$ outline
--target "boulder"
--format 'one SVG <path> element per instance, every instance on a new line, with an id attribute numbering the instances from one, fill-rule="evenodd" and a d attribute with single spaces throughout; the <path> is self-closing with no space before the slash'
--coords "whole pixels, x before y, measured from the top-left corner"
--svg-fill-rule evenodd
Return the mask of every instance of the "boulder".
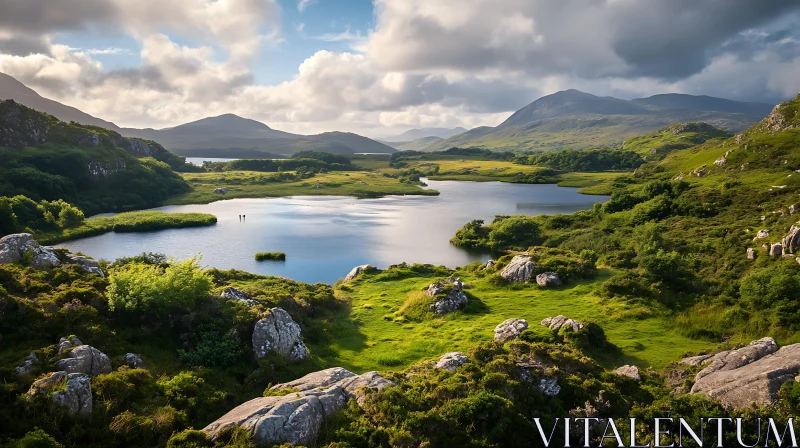
<path id="1" fill-rule="evenodd" d="M 769 255 L 772 257 L 781 257 L 783 254 L 783 247 L 781 243 L 775 243 L 770 246 L 769 251 Z"/>
<path id="2" fill-rule="evenodd" d="M 232 287 L 227 287 L 219 296 L 228 300 L 237 301 L 243 303 L 249 306 L 253 306 L 258 304 L 258 301 L 254 299 L 248 294 L 236 288 Z"/>
<path id="3" fill-rule="evenodd" d="M 300 327 L 285 310 L 275 307 L 265 317 L 256 322 L 253 333 L 252 342 L 256 354 L 259 359 L 264 357 L 271 350 L 291 360 L 301 360 L 309 357 L 309 352 L 302 340 Z"/>
<path id="4" fill-rule="evenodd" d="M 755 236 L 754 240 L 760 239 L 767 238 L 771 235 L 770 234 L 769 230 L 763 229 L 758 231 L 756 237 Z"/>
<path id="5" fill-rule="evenodd" d="M 450 313 L 466 308 L 469 300 L 463 290 L 464 286 L 460 279 L 449 278 L 443 281 L 430 284 L 426 292 L 428 296 L 434 298 L 434 300 L 429 307 L 430 311 L 438 315 Z"/>
<path id="6" fill-rule="evenodd" d="M 754 404 L 760 406 L 773 406 L 777 401 L 777 394 L 783 384 L 794 379 L 800 372 L 800 344 L 792 344 L 758 358 L 751 357 L 753 349 L 740 357 L 735 354 L 736 350 L 730 352 L 726 359 L 733 362 L 725 363 L 722 367 L 700 376 L 699 372 L 691 392 L 700 393 L 718 400 L 728 410 L 748 407 Z"/>
<path id="7" fill-rule="evenodd" d="M 720 167 L 722 167 L 726 165 L 727 163 L 727 159 L 724 157 L 720 157 L 714 161 L 714 165 Z"/>
<path id="8" fill-rule="evenodd" d="M 494 340 L 503 343 L 516 338 L 525 330 L 529 327 L 526 319 L 512 318 L 504 321 L 495 327 L 495 333 Z"/>
<path id="9" fill-rule="evenodd" d="M 262 397 L 247 402 L 235 408 L 203 429 L 213 441 L 223 429 L 233 426 L 240 426 L 252 433 L 255 443 L 267 445 L 286 443 L 309 446 L 313 444 L 326 417 L 345 407 L 348 400 L 355 399 L 362 404 L 365 390 L 382 388 L 393 384 L 374 371 L 359 375 L 338 367 L 312 373 L 291 382 L 276 385 L 270 388 L 271 391 L 292 390 L 287 395 Z"/>
<path id="10" fill-rule="evenodd" d="M 92 413 L 92 392 L 89 376 L 81 373 L 69 373 L 62 371 L 52 373 L 48 376 L 38 380 L 33 383 L 26 395 L 29 399 L 45 394 L 50 395 L 52 401 L 57 404 L 65 408 L 68 414 L 73 415 L 87 415 Z M 51 393 L 57 387 L 62 389 L 57 392 Z"/>
<path id="11" fill-rule="evenodd" d="M 104 274 L 97 261 L 83 256 L 69 254 L 67 257 L 70 262 L 78 265 L 85 271 L 89 273 L 93 273 L 98 275 L 104 278 Z"/>
<path id="12" fill-rule="evenodd" d="M 229 189 L 227 188 L 217 188 L 212 191 L 216 194 L 221 194 L 223 195 L 228 193 Z"/>
<path id="13" fill-rule="evenodd" d="M 112 369 L 109 357 L 100 351 L 93 347 L 88 345 L 81 345 L 74 348 L 68 353 L 68 357 L 60 360 L 56 362 L 56 368 L 69 373 L 78 373 L 93 376 L 110 373 Z"/>
<path id="14" fill-rule="evenodd" d="M 524 283 L 529 281 L 536 265 L 530 260 L 530 255 L 524 254 L 515 256 L 507 266 L 502 270 L 500 274 L 504 279 L 515 282 Z"/>
<path id="15" fill-rule="evenodd" d="M 552 397 L 557 396 L 560 392 L 560 387 L 558 384 L 556 379 L 552 377 L 541 377 L 537 385 L 538 390 L 544 395 Z"/>
<path id="16" fill-rule="evenodd" d="M 32 268 L 37 269 L 48 269 L 61 263 L 55 251 L 52 247 L 40 246 L 38 242 L 34 240 L 32 235 L 27 233 L 16 234 L 8 235 L 0 239 L 0 264 L 15 263 L 19 263 L 23 261 L 29 261 Z"/>
<path id="17" fill-rule="evenodd" d="M 702 355 L 684 358 L 678 363 L 693 366 L 701 365 L 713 357 L 714 357 L 714 354 L 705 354 L 707 355 Z"/>
<path id="18" fill-rule="evenodd" d="M 641 382 L 641 377 L 639 369 L 637 366 L 630 365 L 626 365 L 616 369 L 614 372 L 618 375 L 628 377 Z"/>
<path id="19" fill-rule="evenodd" d="M 35 370 L 35 365 L 38 361 L 38 358 L 35 353 L 31 352 L 25 359 L 22 365 L 16 367 L 15 370 L 18 375 L 23 376 L 31 374 Z"/>
<path id="20" fill-rule="evenodd" d="M 751 248 L 747 248 L 746 254 L 747 258 L 748 259 L 752 260 L 755 259 L 755 251 Z"/>
<path id="21" fill-rule="evenodd" d="M 125 364 L 129 367 L 133 369 L 140 368 L 146 368 L 146 365 L 138 354 L 130 353 L 125 354 Z"/>
<path id="22" fill-rule="evenodd" d="M 83 345 L 79 338 L 75 336 L 71 336 L 67 338 L 62 337 L 57 345 L 58 349 L 58 354 L 60 355 L 68 349 L 79 346 Z"/>
<path id="23" fill-rule="evenodd" d="M 545 272 L 536 276 L 536 281 L 538 285 L 544 287 L 557 286 L 561 286 L 562 282 L 558 274 L 553 272 Z"/>
<path id="24" fill-rule="evenodd" d="M 371 267 L 371 265 L 367 264 L 363 265 L 357 266 L 352 269 L 351 270 L 344 279 L 344 282 L 348 282 L 353 280 L 357 277 L 363 272 L 367 269 Z"/>
<path id="25" fill-rule="evenodd" d="M 696 381 L 715 372 L 722 371 L 732 370 L 751 363 L 765 356 L 776 352 L 778 349 L 776 342 L 771 338 L 767 337 L 752 342 L 748 345 L 739 349 L 724 351 L 714 355 L 709 358 L 710 364 L 696 375 Z"/>
<path id="26" fill-rule="evenodd" d="M 450 352 L 441 356 L 436 364 L 436 368 L 444 370 L 453 371 L 462 365 L 469 361 L 468 357 L 464 354 L 460 352 Z"/>
<path id="27" fill-rule="evenodd" d="M 577 332 L 585 326 L 581 322 L 568 318 L 563 315 L 557 315 L 559 316 L 548 318 L 542 319 L 541 325 L 545 326 L 555 331 L 560 331 L 564 327 L 570 328 L 572 331 Z"/>
<path id="28" fill-rule="evenodd" d="M 787 253 L 794 254 L 799 247 L 800 249 L 800 225 L 792 225 L 788 234 L 784 237 L 782 241 L 782 245 L 786 252 Z"/>
<path id="29" fill-rule="evenodd" d="M 486 262 L 485 267 L 485 269 L 489 269 L 494 267 L 496 263 L 494 260 L 490 259 Z"/>

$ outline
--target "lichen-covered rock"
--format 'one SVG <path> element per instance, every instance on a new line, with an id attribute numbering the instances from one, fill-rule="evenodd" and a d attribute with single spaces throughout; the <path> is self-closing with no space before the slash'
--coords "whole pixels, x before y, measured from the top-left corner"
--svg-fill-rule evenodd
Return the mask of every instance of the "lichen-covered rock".
<path id="1" fill-rule="evenodd" d="M 641 381 L 641 377 L 639 369 L 637 366 L 630 365 L 626 365 L 618 368 L 614 371 L 617 375 L 629 377 L 637 381 Z"/>
<path id="2" fill-rule="evenodd" d="M 751 248 L 747 248 L 746 254 L 747 258 L 748 259 L 752 260 L 755 259 L 755 251 Z"/>
<path id="3" fill-rule="evenodd" d="M 22 365 L 16 367 L 15 371 L 18 375 L 23 376 L 31 374 L 35 369 L 38 358 L 35 353 L 31 352 L 25 359 Z"/>
<path id="4" fill-rule="evenodd" d="M 792 225 L 788 234 L 784 237 L 782 241 L 782 245 L 786 252 L 792 254 L 796 253 L 797 249 L 800 248 L 800 225 Z"/>
<path id="5" fill-rule="evenodd" d="M 0 264 L 15 263 L 19 263 L 25 261 L 29 261 L 32 268 L 37 269 L 48 269 L 61 263 L 55 251 L 52 247 L 40 246 L 38 242 L 34 240 L 32 235 L 26 233 L 8 235 L 0 239 Z"/>
<path id="6" fill-rule="evenodd" d="M 772 257 L 781 257 L 783 254 L 783 247 L 781 243 L 775 243 L 770 246 L 769 251 L 769 255 Z"/>
<path id="7" fill-rule="evenodd" d="M 710 364 L 696 375 L 696 381 L 715 372 L 722 371 L 732 370 L 751 363 L 765 356 L 776 352 L 778 349 L 776 342 L 771 338 L 767 337 L 752 342 L 748 345 L 739 349 L 724 351 L 716 354 L 709 358 Z"/>
<path id="8" fill-rule="evenodd" d="M 516 318 L 512 318 L 504 321 L 495 327 L 495 333 L 494 340 L 500 342 L 505 342 L 517 338 L 522 332 L 528 328 L 528 322 L 524 319 Z"/>
<path id="9" fill-rule="evenodd" d="M 227 287 L 220 295 L 221 297 L 226 299 L 243 303 L 249 306 L 253 306 L 258 304 L 258 301 L 254 299 L 248 294 L 236 288 L 232 287 Z"/>
<path id="10" fill-rule="evenodd" d="M 36 381 L 32 385 L 26 395 L 30 399 L 38 397 L 42 395 L 50 395 L 51 400 L 58 405 L 63 406 L 70 415 L 87 415 L 92 413 L 92 392 L 89 376 L 81 373 L 69 373 L 62 371 L 58 371 Z M 57 388 L 62 389 L 54 393 L 53 390 Z"/>
<path id="11" fill-rule="evenodd" d="M 558 316 L 547 318 L 541 321 L 541 325 L 545 326 L 552 330 L 556 331 L 560 331 L 564 327 L 568 328 L 573 331 L 576 332 L 583 328 L 584 326 L 581 322 L 568 318 L 563 315 L 558 315 Z"/>
<path id="12" fill-rule="evenodd" d="M 428 296 L 434 299 L 429 308 L 430 311 L 438 315 L 450 313 L 466 308 L 468 302 L 468 298 L 463 290 L 464 286 L 460 279 L 449 278 L 443 281 L 430 284 L 426 292 Z"/>
<path id="13" fill-rule="evenodd" d="M 440 369 L 451 371 L 455 370 L 462 365 L 469 361 L 468 357 L 464 354 L 460 352 L 450 352 L 441 356 L 437 362 L 435 366 Z"/>
<path id="14" fill-rule="evenodd" d="M 83 256 L 69 254 L 67 257 L 70 262 L 79 265 L 85 272 L 96 274 L 102 277 L 106 277 L 105 276 L 97 261 Z"/>
<path id="15" fill-rule="evenodd" d="M 694 366 L 700 365 L 712 358 L 715 354 L 708 354 L 704 355 L 700 355 L 691 357 L 684 358 L 678 363 L 687 365 Z"/>
<path id="16" fill-rule="evenodd" d="M 309 357 L 309 352 L 302 340 L 300 327 L 284 309 L 274 307 L 265 317 L 256 322 L 253 333 L 252 342 L 256 354 L 259 359 L 264 357 L 271 350 L 291 360 L 301 360 Z"/>
<path id="17" fill-rule="evenodd" d="M 75 347 L 83 345 L 80 339 L 76 336 L 70 336 L 69 338 L 63 337 L 60 339 L 57 345 L 59 355 L 63 354 L 65 350 Z"/>
<path id="18" fill-rule="evenodd" d="M 125 362 L 127 366 L 134 369 L 139 368 L 146 368 L 146 365 L 138 354 L 130 353 L 125 354 Z"/>
<path id="19" fill-rule="evenodd" d="M 536 276 L 536 281 L 538 285 L 543 287 L 560 286 L 563 284 L 558 274 L 554 272 L 545 272 Z"/>
<path id="20" fill-rule="evenodd" d="M 501 277 L 507 280 L 520 283 L 525 283 L 529 281 L 535 268 L 535 264 L 531 260 L 529 255 L 525 254 L 516 255 L 500 273 Z"/>
<path id="21" fill-rule="evenodd" d="M 351 270 L 344 279 L 344 282 L 348 282 L 353 280 L 356 278 L 363 272 L 367 269 L 371 267 L 371 266 L 372 265 L 367 264 L 363 265 L 357 266 L 352 269 Z"/>
<path id="22" fill-rule="evenodd" d="M 341 387 L 348 399 L 355 398 L 360 404 L 364 395 L 361 393 L 366 389 L 374 389 L 379 390 L 385 387 L 394 384 L 374 371 L 365 373 L 361 375 L 357 375 L 345 369 L 339 367 L 335 367 L 311 373 L 293 381 L 272 386 L 269 390 L 276 391 L 289 389 L 301 392 L 318 389 L 327 388 L 334 385 Z"/>
<path id="23" fill-rule="evenodd" d="M 754 237 L 754 241 L 758 239 L 768 238 L 770 235 L 770 234 L 769 230 L 763 229 L 758 231 L 756 237 Z"/>
<path id="24" fill-rule="evenodd" d="M 69 373 L 79 373 L 93 376 L 110 373 L 112 369 L 109 357 L 94 347 L 87 345 L 81 345 L 70 350 L 67 357 L 56 362 L 56 368 Z"/>
<path id="25" fill-rule="evenodd" d="M 754 404 L 758 406 L 771 406 L 776 403 L 778 392 L 783 384 L 794 379 L 800 371 L 800 344 L 786 346 L 776 351 L 770 351 L 769 344 L 763 344 L 758 354 L 762 353 L 766 349 L 769 354 L 757 358 L 751 348 L 740 356 L 737 350 L 728 352 L 724 357 L 724 363 L 711 363 L 718 368 L 702 375 L 698 374 L 691 393 L 700 393 L 718 400 L 727 409 L 735 409 L 748 407 Z"/>
<path id="26" fill-rule="evenodd" d="M 561 389 L 557 382 L 556 378 L 550 377 L 541 377 L 537 385 L 538 390 L 543 394 L 547 396 L 553 397 L 559 394 Z"/>

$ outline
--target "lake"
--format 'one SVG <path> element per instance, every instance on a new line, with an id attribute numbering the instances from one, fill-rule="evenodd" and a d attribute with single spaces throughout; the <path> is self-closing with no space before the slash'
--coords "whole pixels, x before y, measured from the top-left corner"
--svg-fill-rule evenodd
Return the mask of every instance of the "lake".
<path id="1" fill-rule="evenodd" d="M 444 265 L 452 268 L 490 259 L 489 253 L 471 252 L 452 246 L 448 241 L 462 225 L 474 219 L 492 220 L 495 215 L 524 214 L 530 215 L 564 213 L 591 208 L 594 203 L 608 200 L 606 196 L 578 195 L 577 189 L 546 185 L 536 185 L 490 182 L 428 181 L 428 186 L 441 192 L 440 196 L 392 196 L 376 199 L 357 199 L 349 197 L 303 197 L 225 200 L 209 204 L 159 207 L 164 212 L 203 212 L 217 215 L 218 223 L 213 227 L 169 230 L 143 233 L 112 233 L 64 243 L 59 246 L 100 259 L 112 260 L 145 252 L 157 252 L 180 258 L 202 254 L 202 265 L 224 269 L 235 268 L 255 273 L 288 277 L 299 281 L 332 283 L 346 275 L 353 266 L 368 264 L 382 268 L 402 262 Z M 262 251 L 286 252 L 286 262 L 256 262 L 253 254 Z M 239 214 L 247 217 L 240 222 Z"/>

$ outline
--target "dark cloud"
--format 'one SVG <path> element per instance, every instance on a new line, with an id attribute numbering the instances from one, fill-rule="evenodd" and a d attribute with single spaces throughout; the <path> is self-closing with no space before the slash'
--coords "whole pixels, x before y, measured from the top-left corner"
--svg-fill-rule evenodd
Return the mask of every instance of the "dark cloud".
<path id="1" fill-rule="evenodd" d="M 116 18 L 118 14 L 117 8 L 110 2 L 101 0 L 0 0 L 0 28 L 32 35 L 62 31 L 82 30 L 104 21 L 110 21 Z"/>
<path id="2" fill-rule="evenodd" d="M 17 56 L 25 56 L 37 53 L 47 54 L 50 50 L 50 45 L 48 41 L 40 37 L 31 37 L 17 34 L 13 37 L 7 38 L 0 37 L 0 53 L 10 54 Z"/>

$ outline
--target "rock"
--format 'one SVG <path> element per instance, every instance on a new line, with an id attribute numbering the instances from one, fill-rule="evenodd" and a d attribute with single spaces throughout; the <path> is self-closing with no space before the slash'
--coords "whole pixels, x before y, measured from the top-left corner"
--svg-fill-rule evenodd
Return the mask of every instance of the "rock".
<path id="1" fill-rule="evenodd" d="M 55 251 L 52 247 L 41 246 L 34 240 L 32 235 L 26 233 L 8 235 L 0 239 L 0 264 L 15 263 L 19 263 L 25 261 L 29 261 L 32 268 L 41 270 L 50 268 L 61 263 Z"/>
<path id="2" fill-rule="evenodd" d="M 351 270 L 344 279 L 344 282 L 348 282 L 353 280 L 357 277 L 363 272 L 367 269 L 371 267 L 369 264 L 367 264 L 363 265 L 357 266 L 352 269 Z"/>
<path id="3" fill-rule="evenodd" d="M 558 315 L 558 316 L 542 320 L 541 325 L 545 326 L 555 331 L 559 331 L 565 327 L 570 329 L 574 332 L 577 332 L 585 326 L 580 322 L 569 318 L 563 315 Z"/>
<path id="4" fill-rule="evenodd" d="M 800 225 L 792 225 L 788 234 L 783 238 L 782 243 L 783 249 L 784 247 L 787 253 L 794 254 L 799 247 L 800 249 Z"/>
<path id="5" fill-rule="evenodd" d="M 224 195 L 228 193 L 229 189 L 227 188 L 217 188 L 212 191 L 216 194 L 220 194 Z"/>
<path id="6" fill-rule="evenodd" d="M 57 345 L 58 349 L 58 354 L 60 355 L 68 349 L 79 346 L 83 345 L 79 338 L 75 336 L 70 336 L 72 337 L 66 338 L 62 337 Z"/>
<path id="7" fill-rule="evenodd" d="M 736 359 L 736 363 L 725 364 L 724 369 L 718 369 L 697 378 L 691 392 L 700 393 L 718 400 L 727 409 L 745 408 L 754 404 L 758 406 L 773 406 L 777 401 L 777 394 L 780 388 L 784 383 L 793 379 L 800 371 L 800 344 L 792 344 L 759 358 L 753 359 L 747 355 L 740 357 L 733 355 L 734 350 L 729 357 Z"/>
<path id="8" fill-rule="evenodd" d="M 450 352 L 441 356 L 436 364 L 436 368 L 451 371 L 455 370 L 462 365 L 469 361 L 468 357 L 464 354 L 460 352 Z"/>
<path id="9" fill-rule="evenodd" d="M 754 241 L 758 239 L 768 238 L 770 235 L 770 234 L 769 230 L 763 229 L 758 231 L 756 236 L 754 239 Z"/>
<path id="10" fill-rule="evenodd" d="M 249 306 L 253 306 L 258 304 L 258 301 L 254 299 L 248 294 L 236 288 L 232 287 L 227 287 L 219 296 L 228 300 L 237 301 L 243 303 Z"/>
<path id="11" fill-rule="evenodd" d="M 494 267 L 496 263 L 494 260 L 490 259 L 486 262 L 485 267 L 485 269 L 489 269 Z"/>
<path id="12" fill-rule="evenodd" d="M 707 355 L 702 355 L 684 358 L 678 363 L 688 365 L 693 366 L 700 365 L 712 358 L 715 355 L 711 354 L 705 354 Z"/>
<path id="13" fill-rule="evenodd" d="M 60 360 L 56 362 L 56 368 L 69 373 L 78 373 L 93 376 L 104 374 L 111 373 L 112 369 L 109 357 L 92 346 L 85 345 L 81 345 L 74 348 L 68 353 L 68 357 Z"/>
<path id="14" fill-rule="evenodd" d="M 617 375 L 629 377 L 637 381 L 641 381 L 641 377 L 638 366 L 626 365 L 618 368 L 614 371 Z"/>
<path id="15" fill-rule="evenodd" d="M 783 254 L 783 247 L 781 243 L 775 243 L 770 246 L 769 251 L 769 255 L 772 257 L 781 257 Z"/>
<path id="16" fill-rule="evenodd" d="M 252 342 L 258 359 L 262 358 L 271 350 L 291 360 L 299 360 L 307 358 L 309 354 L 308 350 L 301 338 L 301 331 L 300 327 L 285 310 L 275 307 L 265 317 L 256 322 L 252 338 Z"/>
<path id="17" fill-rule="evenodd" d="M 133 369 L 140 368 L 146 368 L 146 365 L 138 354 L 130 353 L 125 354 L 125 362 L 127 366 Z"/>
<path id="18" fill-rule="evenodd" d="M 798 210 L 797 205 L 793 204 L 788 207 L 788 211 L 790 215 L 792 215 L 798 212 Z"/>
<path id="19" fill-rule="evenodd" d="M 558 274 L 553 272 L 545 272 L 536 276 L 536 281 L 538 285 L 544 287 L 557 286 L 561 286 L 562 282 Z"/>
<path id="20" fill-rule="evenodd" d="M 727 159 L 724 157 L 720 157 L 714 161 L 714 165 L 720 167 L 722 167 L 726 165 L 727 163 Z"/>
<path id="21" fill-rule="evenodd" d="M 537 387 L 540 392 L 547 396 L 553 397 L 559 395 L 561 387 L 557 384 L 557 379 L 550 377 L 544 377 L 539 380 Z"/>
<path id="22" fill-rule="evenodd" d="M 747 248 L 746 254 L 747 258 L 752 260 L 755 259 L 755 251 L 751 248 Z"/>
<path id="23" fill-rule="evenodd" d="M 311 373 L 291 382 L 279 384 L 271 387 L 270 390 L 277 391 L 288 389 L 296 390 L 302 392 L 317 389 L 323 389 L 332 386 L 337 386 L 341 387 L 348 399 L 354 398 L 358 400 L 363 397 L 360 393 L 363 388 L 381 389 L 394 383 L 384 378 L 375 371 L 365 373 L 361 375 L 357 375 L 345 369 L 339 367 L 335 367 Z"/>
<path id="24" fill-rule="evenodd" d="M 89 273 L 93 273 L 105 278 L 104 274 L 97 261 L 83 256 L 69 254 L 67 257 L 70 262 L 78 265 L 85 271 Z"/>
<path id="25" fill-rule="evenodd" d="M 29 375 L 35 369 L 35 365 L 38 361 L 38 358 L 35 353 L 31 352 L 25 359 L 22 365 L 15 368 L 16 373 L 21 376 Z"/>
<path id="26" fill-rule="evenodd" d="M 77 373 L 68 373 L 63 371 L 53 372 L 50 376 L 38 380 L 33 383 L 26 395 L 29 399 L 44 394 L 49 394 L 56 388 L 64 385 L 63 390 L 56 392 L 51 395 L 51 400 L 58 405 L 63 406 L 70 415 L 87 415 L 92 413 L 92 393 L 89 375 Z"/>
<path id="27" fill-rule="evenodd" d="M 494 341 L 505 342 L 517 338 L 520 334 L 522 332 L 528 328 L 528 322 L 524 319 L 512 318 L 504 321 L 495 327 L 495 331 Z"/>
<path id="28" fill-rule="evenodd" d="M 521 283 L 525 283 L 529 281 L 535 267 L 534 263 L 530 260 L 530 256 L 526 254 L 515 256 L 511 261 L 501 272 L 500 276 L 507 280 Z"/>
<path id="29" fill-rule="evenodd" d="M 778 349 L 776 342 L 771 338 L 767 337 L 752 342 L 748 345 L 739 349 L 724 351 L 714 355 L 708 359 L 711 363 L 696 375 L 696 381 L 715 372 L 722 371 L 732 370 L 751 363 L 765 356 L 776 352 Z"/>
<path id="30" fill-rule="evenodd" d="M 464 285 L 460 279 L 449 278 L 443 281 L 430 284 L 426 292 L 428 296 L 434 298 L 434 300 L 429 307 L 430 311 L 438 315 L 450 313 L 463 309 L 468 305 L 468 298 L 463 291 Z"/>

